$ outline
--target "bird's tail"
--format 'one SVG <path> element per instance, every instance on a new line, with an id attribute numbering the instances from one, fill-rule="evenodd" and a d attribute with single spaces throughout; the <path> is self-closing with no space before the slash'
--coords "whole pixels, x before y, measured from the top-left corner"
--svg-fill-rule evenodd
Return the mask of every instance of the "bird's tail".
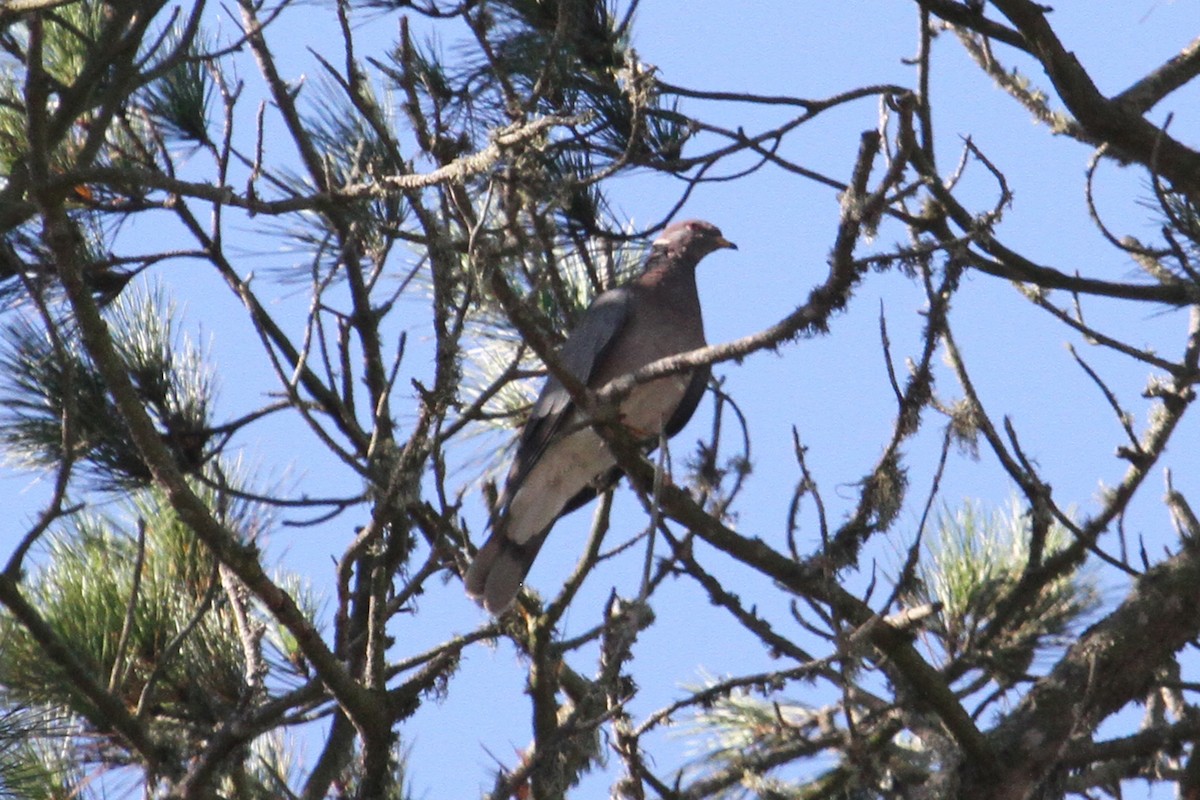
<path id="1" fill-rule="evenodd" d="M 498 615 L 504 612 L 512 603 L 532 565 L 545 536 L 538 536 L 523 544 L 514 543 L 503 531 L 493 531 L 486 543 L 479 549 L 465 576 L 464 581 L 467 594 L 481 604 L 490 613 Z"/>

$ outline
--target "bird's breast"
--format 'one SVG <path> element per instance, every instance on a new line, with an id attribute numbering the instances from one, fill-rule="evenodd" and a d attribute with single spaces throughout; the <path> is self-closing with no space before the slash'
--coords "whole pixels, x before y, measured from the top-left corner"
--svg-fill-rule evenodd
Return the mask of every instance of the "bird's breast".
<path id="1" fill-rule="evenodd" d="M 636 386 L 620 405 L 621 422 L 628 427 L 638 436 L 657 436 L 675 412 L 686 392 L 690 379 L 690 373 L 671 375 Z"/>

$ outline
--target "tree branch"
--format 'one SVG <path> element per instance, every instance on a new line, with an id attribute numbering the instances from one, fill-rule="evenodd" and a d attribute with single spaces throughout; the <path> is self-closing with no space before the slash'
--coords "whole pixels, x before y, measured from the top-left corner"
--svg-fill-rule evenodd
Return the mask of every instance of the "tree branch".
<path id="1" fill-rule="evenodd" d="M 1029 0 L 993 0 L 993 4 L 1010 20 L 1028 43 L 1031 52 L 1041 63 L 1063 102 L 1084 128 L 1100 139 L 1109 143 L 1118 156 L 1143 165 L 1152 173 L 1166 178 L 1176 190 L 1187 195 L 1200 205 L 1200 153 L 1189 148 L 1140 116 L 1139 108 L 1108 99 L 1101 93 L 1074 54 L 1066 50 L 1046 18 L 1046 8 Z"/>

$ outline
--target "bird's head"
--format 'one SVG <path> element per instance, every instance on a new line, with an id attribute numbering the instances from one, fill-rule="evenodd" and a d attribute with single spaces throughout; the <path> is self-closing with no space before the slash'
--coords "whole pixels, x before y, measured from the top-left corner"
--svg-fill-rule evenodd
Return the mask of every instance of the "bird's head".
<path id="1" fill-rule="evenodd" d="M 713 251 L 724 248 L 737 249 L 736 245 L 725 238 L 718 227 L 708 222 L 699 220 L 689 220 L 668 225 L 652 244 L 652 249 L 668 252 L 678 256 L 697 261 Z"/>

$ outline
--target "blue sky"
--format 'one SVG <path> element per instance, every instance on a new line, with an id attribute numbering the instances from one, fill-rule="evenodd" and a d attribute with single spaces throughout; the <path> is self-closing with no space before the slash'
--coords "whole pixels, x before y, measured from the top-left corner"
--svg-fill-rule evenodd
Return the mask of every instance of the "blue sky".
<path id="1" fill-rule="evenodd" d="M 890 273 L 869 276 L 826 337 L 806 339 L 716 370 L 751 421 L 755 471 L 737 509 L 739 530 L 781 545 L 787 505 L 798 476 L 790 439 L 795 426 L 835 521 L 854 503 L 854 483 L 870 471 L 890 433 L 894 409 L 877 328 L 881 309 L 887 320 L 897 370 L 919 348 L 924 296 L 910 280 Z M 692 88 L 822 98 L 866 83 L 914 84 L 917 19 L 913 4 L 899 0 L 717 2 L 644 0 L 634 28 L 634 47 L 666 82 Z M 1066 351 L 1070 341 L 1115 388 L 1144 426 L 1146 369 L 1083 343 L 996 278 L 968 275 L 954 305 L 952 323 L 985 405 L 996 420 L 1008 416 L 1064 505 L 1092 509 L 1098 487 L 1118 481 L 1125 467 L 1113 454 L 1123 435 L 1103 397 Z M 1112 280 L 1132 279 L 1135 265 L 1108 246 L 1087 219 L 1083 178 L 1089 149 L 1041 129 L 970 62 L 950 33 L 935 41 L 933 98 L 941 164 L 948 170 L 967 135 L 1005 173 L 1015 195 L 998 233 L 1008 245 L 1045 264 Z M 804 302 L 809 288 L 823 278 L 840 210 L 833 190 L 769 168 L 742 180 L 701 187 L 679 216 L 711 219 L 741 249 L 712 256 L 699 268 L 699 284 L 710 342 L 727 341 L 762 329 Z M 400 733 L 410 747 L 416 795 L 432 798 L 472 797 L 490 784 L 494 755 L 510 767 L 529 739 L 524 669 L 509 646 L 470 648 L 444 702 L 427 702 Z M 767 670 L 773 664 L 725 619 L 707 613 L 707 601 L 696 588 L 679 581 L 664 591 L 656 625 L 640 640 L 634 664 L 642 690 L 633 712 L 641 715 L 683 693 L 679 686 L 754 664 Z M 1134 0 L 1101 4 L 1065 3 L 1052 16 L 1060 35 L 1106 92 L 1117 92 L 1180 49 L 1196 33 L 1195 1 Z M 271 385 L 265 363 L 227 290 L 193 266 L 164 268 L 155 276 L 183 301 L 223 374 L 222 405 L 230 418 L 258 404 Z M 355 477 L 338 470 L 302 432 L 269 423 L 239 442 L 246 460 L 298 490 L 324 495 L 356 491 Z M 836 110 L 795 132 L 780 152 L 811 169 L 845 180 L 862 132 L 877 127 L 877 102 L 865 99 Z M 453 580 L 426 593 L 415 618 L 396 620 L 397 653 L 412 654 L 485 620 Z M 269 542 L 282 564 L 323 588 L 348 539 L 350 520 L 315 528 L 277 528 Z M 1088 300 L 1088 319 L 1116 335 L 1177 353 L 1187 313 Z M 1098 173 L 1097 202 L 1106 222 L 1120 234 L 1153 237 L 1155 220 L 1140 203 L 1150 195 L 1145 175 L 1109 164 Z M 1002 506 L 1013 489 L 988 455 L 978 460 L 955 456 L 943 480 L 942 500 L 952 506 L 969 497 Z M 674 202 L 682 186 L 672 179 L 645 175 L 612 180 L 607 188 L 617 207 L 636 223 L 657 220 Z M 637 592 L 639 552 L 599 569 L 566 620 L 565 637 L 595 624 L 609 591 Z M 585 510 L 561 521 L 529 580 L 549 594 L 565 579 L 581 549 L 591 516 Z M 295 51 L 294 76 L 318 72 L 304 47 L 329 48 L 323 5 L 286 17 L 275 42 Z M 262 275 L 258 288 L 281 308 L 305 305 L 300 287 L 268 286 L 268 270 L 300 257 L 280 250 L 278 241 L 246 237 L 246 268 Z M 729 128 L 766 129 L 788 118 L 786 109 L 686 101 L 682 109 Z M 943 421 L 927 413 L 924 432 L 907 446 L 913 498 L 924 498 L 932 477 Z M 1158 486 L 1149 486 L 1132 509 L 1129 531 L 1161 546 L 1172 541 Z M 1173 112 L 1172 132 L 1193 143 L 1200 128 L 1200 93 L 1194 85 L 1151 113 L 1156 121 Z M 1188 420 L 1168 458 L 1177 488 L 1195 497 L 1200 490 L 1198 455 L 1180 443 L 1195 442 L 1196 424 Z M 909 501 L 892 540 L 870 553 L 882 573 L 894 571 L 896 552 L 916 525 L 921 501 Z M 995 203 L 995 186 L 975 164 L 964 177 L 962 196 L 981 211 Z M 618 497 L 614 533 L 641 530 L 644 515 L 627 489 Z M 396 31 L 395 17 L 374 14 L 359 30 L 386 43 Z M 420 359 L 426 322 L 416 301 L 403 321 Z M 684 454 L 709 422 L 708 400 L 676 443 Z M 718 574 L 764 593 L 764 603 L 787 602 L 729 564 Z M 29 501 L 41 490 L 10 476 L 0 488 Z M 466 510 L 476 536 L 483 530 L 483 502 L 472 494 Z M 1000 59 L 1043 81 L 1029 63 L 997 44 Z M 591 777 L 579 797 L 602 796 L 609 781 Z M 881 250 L 905 234 L 885 224 L 877 240 Z M 938 388 L 948 400 L 960 395 L 945 369 Z M 477 479 L 479 467 L 467 464 L 454 475 L 464 485 Z M 252 94 L 262 90 L 249 63 L 242 74 Z M 1122 584 L 1105 576 L 1109 600 L 1119 600 Z M 800 544 L 809 548 L 816 542 L 808 515 Z M 151 240 L 166 235 L 134 226 L 127 234 Z"/>

